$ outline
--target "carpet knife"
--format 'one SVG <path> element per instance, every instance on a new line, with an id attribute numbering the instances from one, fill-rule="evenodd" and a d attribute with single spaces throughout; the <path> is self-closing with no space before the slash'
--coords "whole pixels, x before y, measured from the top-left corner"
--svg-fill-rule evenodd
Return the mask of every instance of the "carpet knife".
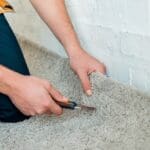
<path id="1" fill-rule="evenodd" d="M 93 111 L 97 109 L 94 107 L 89 106 L 85 105 L 79 104 L 73 101 L 69 101 L 66 103 L 62 102 L 58 102 L 57 100 L 57 104 L 61 106 L 62 108 L 74 110 L 77 109 L 84 110 L 88 110 Z"/>

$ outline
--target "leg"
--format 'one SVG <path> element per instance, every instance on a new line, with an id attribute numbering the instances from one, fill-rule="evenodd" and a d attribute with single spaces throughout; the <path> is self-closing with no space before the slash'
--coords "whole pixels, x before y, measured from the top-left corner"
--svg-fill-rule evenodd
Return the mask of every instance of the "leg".
<path id="1" fill-rule="evenodd" d="M 7 21 L 4 16 L 5 15 L 0 15 L 0 64 L 1 64 L 9 68 L 10 69 L 25 75 L 29 75 L 29 71 L 28 69 L 22 53 L 15 36 L 10 27 Z M 12 103 L 10 99 L 6 95 L 0 94 L 0 121 L 7 122 L 14 122 L 21 121 L 27 118 L 29 118 L 28 117 L 22 114 Z"/>

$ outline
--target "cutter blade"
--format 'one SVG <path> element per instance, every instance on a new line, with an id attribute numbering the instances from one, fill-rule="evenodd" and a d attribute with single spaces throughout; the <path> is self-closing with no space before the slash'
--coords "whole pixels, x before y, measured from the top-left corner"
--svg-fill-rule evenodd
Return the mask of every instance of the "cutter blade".
<path id="1" fill-rule="evenodd" d="M 76 109 L 80 109 L 84 110 L 95 111 L 96 109 L 96 107 L 89 106 L 81 104 L 79 104 L 74 108 Z"/>

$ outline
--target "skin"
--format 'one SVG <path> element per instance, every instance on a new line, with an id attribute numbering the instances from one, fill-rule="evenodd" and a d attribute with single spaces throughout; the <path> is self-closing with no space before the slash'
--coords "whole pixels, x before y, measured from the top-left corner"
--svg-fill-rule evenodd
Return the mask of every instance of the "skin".
<path id="1" fill-rule="evenodd" d="M 96 71 L 105 74 L 106 70 L 104 64 L 88 54 L 81 46 L 77 36 L 75 32 L 66 9 L 64 0 L 44 0 L 44 2 L 40 0 L 30 0 L 34 8 L 35 8 L 39 15 L 63 45 L 70 61 L 70 65 L 73 70 L 78 76 L 80 80 L 84 90 L 87 95 L 92 95 L 92 92 L 89 78 L 89 74 Z M 0 92 L 9 96 L 12 101 L 20 111 L 26 115 L 32 115 L 30 116 L 45 114 L 49 114 L 53 113 L 57 115 L 62 114 L 62 108 L 57 105 L 56 101 L 65 102 L 69 100 L 65 97 L 57 90 L 46 80 L 31 76 L 25 76 L 17 73 L 1 65 L 0 66 Z"/>

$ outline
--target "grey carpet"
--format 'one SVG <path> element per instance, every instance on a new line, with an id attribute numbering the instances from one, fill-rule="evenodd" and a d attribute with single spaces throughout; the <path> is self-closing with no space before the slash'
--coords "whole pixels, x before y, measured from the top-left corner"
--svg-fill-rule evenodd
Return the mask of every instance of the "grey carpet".
<path id="1" fill-rule="evenodd" d="M 74 111 L 65 110 L 63 115 L 59 117 L 53 116 L 49 117 L 45 116 L 34 117 L 26 121 L 15 124 L 8 124 L 0 123 L 0 150 L 66 150 L 150 150 L 150 98 L 134 89 L 102 76 L 101 74 L 95 73 L 91 75 L 91 82 L 94 93 L 92 97 L 88 97 L 84 94 L 77 76 L 71 71 L 67 59 L 61 58 L 54 54 L 48 52 L 41 47 L 41 48 L 25 40 L 20 39 L 21 46 L 23 47 L 26 58 L 32 74 L 47 79 L 65 95 L 72 100 L 89 105 L 96 106 L 97 110 L 96 112 Z"/>

